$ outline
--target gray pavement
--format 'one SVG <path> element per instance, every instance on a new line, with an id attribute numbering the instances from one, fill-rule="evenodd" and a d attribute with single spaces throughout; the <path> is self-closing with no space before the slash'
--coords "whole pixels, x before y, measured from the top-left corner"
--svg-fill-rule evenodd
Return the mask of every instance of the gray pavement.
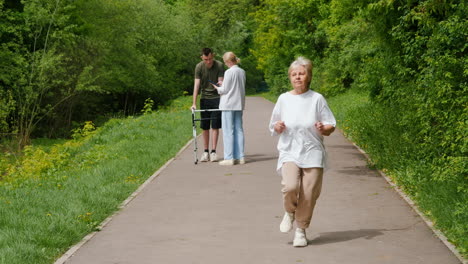
<path id="1" fill-rule="evenodd" d="M 365 157 L 338 131 L 326 138 L 330 167 L 325 173 L 323 189 L 315 210 L 311 225 L 307 232 L 310 245 L 302 249 L 292 247 L 293 232 L 285 234 L 279 232 L 279 226 L 283 213 L 280 188 L 280 178 L 275 171 L 277 155 L 276 146 L 277 138 L 269 136 L 267 125 L 274 105 L 262 98 L 248 97 L 244 117 L 247 164 L 224 167 L 214 163 L 200 163 L 194 166 L 192 144 L 183 151 L 123 209 L 114 216 L 105 227 L 82 246 L 64 263 L 71 264 L 105 264 L 109 263 L 142 264 L 186 264 L 262 264 L 271 263 L 372 264 L 381 263 L 404 264 L 443 264 L 460 263 L 459 259 L 437 238 L 420 217 L 391 187 L 377 171 L 367 168 Z M 222 140 L 218 151 L 222 154 Z M 188 123 L 187 134 L 192 132 Z"/>

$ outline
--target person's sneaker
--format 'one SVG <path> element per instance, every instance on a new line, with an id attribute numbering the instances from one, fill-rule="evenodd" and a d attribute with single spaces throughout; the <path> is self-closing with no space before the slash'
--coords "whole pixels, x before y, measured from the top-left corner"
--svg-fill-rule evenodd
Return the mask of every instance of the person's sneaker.
<path id="1" fill-rule="evenodd" d="M 230 160 L 223 160 L 219 162 L 219 165 L 227 166 L 231 166 L 234 165 L 234 160 L 232 159 Z"/>
<path id="2" fill-rule="evenodd" d="M 216 152 L 212 152 L 210 155 L 210 160 L 211 162 L 215 162 L 218 161 L 217 155 Z"/>
<path id="3" fill-rule="evenodd" d="M 292 230 L 294 218 L 294 214 L 292 213 L 285 212 L 284 216 L 281 223 L 280 224 L 280 231 L 284 233 L 286 233 Z"/>
<path id="4" fill-rule="evenodd" d="M 200 159 L 201 162 L 206 162 L 210 160 L 209 153 L 207 152 L 203 152 L 203 153 Z"/>
<path id="5" fill-rule="evenodd" d="M 297 228 L 295 232 L 295 234 L 293 242 L 293 246 L 296 247 L 303 247 L 307 246 L 308 242 L 306 236 L 305 230 L 300 228 Z"/>
<path id="6" fill-rule="evenodd" d="M 240 164 L 241 165 L 246 163 L 245 159 L 243 158 L 238 159 L 240 160 L 235 160 L 236 165 L 237 164 Z"/>

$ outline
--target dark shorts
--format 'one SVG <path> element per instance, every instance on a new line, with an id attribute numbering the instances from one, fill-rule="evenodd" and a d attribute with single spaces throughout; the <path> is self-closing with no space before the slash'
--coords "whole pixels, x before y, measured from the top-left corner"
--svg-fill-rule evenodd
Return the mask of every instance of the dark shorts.
<path id="1" fill-rule="evenodd" d="M 201 112 L 201 118 L 203 119 L 207 118 L 212 120 L 201 120 L 200 122 L 200 126 L 202 130 L 209 130 L 210 128 L 210 123 L 212 129 L 220 129 L 221 127 L 221 111 L 208 111 L 206 112 Z M 203 109 L 217 109 L 219 108 L 220 98 L 215 98 L 217 99 L 200 99 L 200 108 Z"/>

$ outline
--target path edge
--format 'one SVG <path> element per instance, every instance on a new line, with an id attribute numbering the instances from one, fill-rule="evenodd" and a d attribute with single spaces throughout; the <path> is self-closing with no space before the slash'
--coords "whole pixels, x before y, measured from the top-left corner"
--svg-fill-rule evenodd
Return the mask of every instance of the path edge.
<path id="1" fill-rule="evenodd" d="M 158 177 L 163 170 L 167 167 L 184 151 L 193 143 L 194 139 L 193 138 L 187 142 L 186 145 L 181 148 L 174 157 L 170 159 L 147 179 L 147 180 L 125 200 L 119 205 L 118 209 L 111 215 L 104 220 L 96 229 L 96 231 L 94 231 L 85 236 L 81 241 L 74 245 L 70 248 L 55 261 L 54 264 L 65 264 L 73 255 L 77 251 L 84 245 L 89 241 L 99 232 L 118 214 L 137 196 L 153 181 Z"/>
<path id="2" fill-rule="evenodd" d="M 378 172 L 387 182 L 406 202 L 422 219 L 425 223 L 432 231 L 438 239 L 442 241 L 445 246 L 459 259 L 462 264 L 468 264 L 468 260 L 464 258 L 452 243 L 448 241 L 447 237 L 440 231 L 436 229 L 432 221 L 423 214 L 419 209 L 417 205 L 409 196 L 405 194 L 403 190 L 393 182 L 393 180 L 382 171 L 378 169 L 376 169 Z M 372 161 L 367 153 L 351 140 L 345 136 L 346 139 L 355 146 L 357 150 L 362 153 L 368 162 L 372 162 Z M 344 136 L 344 134 L 340 129 L 340 131 Z"/>

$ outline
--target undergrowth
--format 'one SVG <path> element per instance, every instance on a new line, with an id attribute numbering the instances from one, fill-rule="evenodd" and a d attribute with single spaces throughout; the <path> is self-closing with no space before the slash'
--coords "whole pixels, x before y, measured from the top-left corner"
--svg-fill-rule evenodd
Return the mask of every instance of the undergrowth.
<path id="1" fill-rule="evenodd" d="M 369 100 L 368 94 L 351 90 L 344 94 L 328 99 L 329 103 L 337 119 L 338 125 L 345 135 L 368 153 L 374 166 L 383 171 L 416 202 L 421 211 L 433 221 L 436 227 L 442 231 L 451 243 L 455 245 L 462 255 L 467 256 L 468 252 L 468 156 L 446 156 L 429 153 L 408 134 L 403 132 L 409 130 L 400 122 L 401 118 L 397 108 L 389 109 Z"/>
<path id="2" fill-rule="evenodd" d="M 465 258 L 468 254 L 468 157 L 445 157 L 427 158 L 416 143 L 412 142 L 412 138 L 401 132 L 406 129 L 399 122 L 398 108 L 390 111 L 377 104 L 371 102 L 368 93 L 356 90 L 351 90 L 343 94 L 327 99 L 337 121 L 337 125 L 347 138 L 351 140 L 364 150 L 371 158 L 370 165 L 383 171 L 408 195 L 415 201 L 419 208 L 423 212 L 460 252 Z M 266 93 L 260 95 L 273 102 L 276 102 L 277 96 Z"/>
<path id="3" fill-rule="evenodd" d="M 156 112 L 146 111 L 143 116 L 109 120 L 103 127 L 96 128 L 91 122 L 87 122 L 83 127 L 74 131 L 72 140 L 49 146 L 32 145 L 25 148 L 21 156 L 14 159 L 2 156 L 0 190 L 0 263 L 10 264 L 21 263 L 51 263 L 60 256 L 71 246 L 79 241 L 87 234 L 95 230 L 102 221 L 118 209 L 120 204 L 150 176 L 181 149 L 192 136 L 190 113 L 191 97 L 183 97 L 174 101 L 164 109 Z"/>

